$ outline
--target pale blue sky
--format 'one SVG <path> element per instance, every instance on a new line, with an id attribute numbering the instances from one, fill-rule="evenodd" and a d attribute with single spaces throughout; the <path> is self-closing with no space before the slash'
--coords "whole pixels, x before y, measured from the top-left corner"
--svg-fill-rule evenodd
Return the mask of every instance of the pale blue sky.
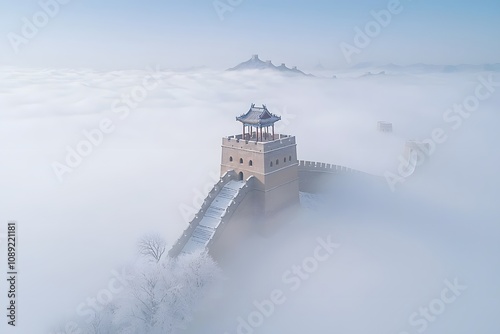
<path id="1" fill-rule="evenodd" d="M 35 37 L 26 39 L 27 43 L 19 45 L 19 53 L 15 53 L 7 35 L 12 32 L 22 36 L 23 17 L 30 19 L 40 10 L 40 2 L 48 2 L 56 0 L 26 1 L 0 0 L 0 65 L 48 67 L 141 68 L 158 63 L 165 67 L 184 67 L 205 65 L 216 68 L 226 68 L 246 59 L 257 52 L 262 58 L 308 68 L 320 61 L 330 67 L 349 67 L 339 47 L 341 42 L 353 44 L 355 26 L 362 28 L 372 19 L 369 11 L 387 9 L 388 0 L 335 1 L 329 0 L 308 1 L 304 0 L 243 0 L 240 5 L 224 14 L 224 20 L 220 20 L 211 0 L 123 0 L 117 1 L 73 0 L 61 6 L 60 10 Z M 353 63 L 370 61 L 384 63 L 428 63 L 443 64 L 500 62 L 500 0 L 473 0 L 463 1 L 441 0 L 401 0 L 402 10 L 361 53 L 353 57 Z"/>

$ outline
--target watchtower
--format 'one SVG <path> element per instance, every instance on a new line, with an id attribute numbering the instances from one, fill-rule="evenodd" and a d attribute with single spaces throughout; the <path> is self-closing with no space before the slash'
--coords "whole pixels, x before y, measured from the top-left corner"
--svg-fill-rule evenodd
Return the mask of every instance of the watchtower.
<path id="1" fill-rule="evenodd" d="M 242 123 L 242 133 L 237 135 L 229 136 L 222 139 L 222 147 L 221 175 L 233 169 L 241 180 L 246 180 L 251 176 L 256 177 L 251 185 L 254 191 L 254 197 L 257 209 L 267 216 L 286 207 L 298 203 L 299 199 L 298 164 L 296 146 L 296 141 L 294 136 L 275 133 L 275 123 L 281 120 L 281 117 L 270 113 L 266 106 L 258 107 L 252 104 L 248 112 L 235 119 Z"/>

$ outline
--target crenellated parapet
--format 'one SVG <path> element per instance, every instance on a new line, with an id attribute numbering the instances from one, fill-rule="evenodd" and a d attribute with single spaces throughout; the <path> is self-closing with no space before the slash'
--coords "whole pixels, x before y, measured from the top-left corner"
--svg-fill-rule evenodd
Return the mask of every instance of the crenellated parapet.
<path id="1" fill-rule="evenodd" d="M 344 173 L 363 173 L 359 171 L 348 167 L 338 165 L 319 162 L 315 162 L 309 161 L 299 160 L 298 168 L 299 172 L 308 171 L 315 172 L 322 172 L 335 174 Z"/>
<path id="2" fill-rule="evenodd" d="M 223 147 L 234 148 L 244 150 L 255 151 L 264 153 L 287 146 L 296 144 L 295 136 L 286 135 L 282 134 L 275 134 L 273 138 L 272 134 L 264 138 L 268 141 L 258 141 L 254 139 L 248 138 L 244 139 L 242 135 L 236 135 L 225 137 L 223 138 L 222 145 Z"/>

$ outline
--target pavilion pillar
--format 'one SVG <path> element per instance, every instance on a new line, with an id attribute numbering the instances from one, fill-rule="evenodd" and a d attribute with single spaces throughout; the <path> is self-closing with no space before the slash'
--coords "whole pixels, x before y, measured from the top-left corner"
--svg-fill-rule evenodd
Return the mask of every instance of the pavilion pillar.
<path id="1" fill-rule="evenodd" d="M 275 140 L 275 135 L 274 126 L 274 122 L 272 125 L 272 136 L 273 138 L 271 139 Z"/>

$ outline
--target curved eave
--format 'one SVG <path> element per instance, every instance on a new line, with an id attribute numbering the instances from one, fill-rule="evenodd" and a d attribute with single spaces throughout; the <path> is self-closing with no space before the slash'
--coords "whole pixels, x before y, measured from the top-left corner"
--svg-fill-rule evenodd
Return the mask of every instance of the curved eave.
<path id="1" fill-rule="evenodd" d="M 240 117 L 236 117 L 236 120 L 242 123 L 246 126 L 253 126 L 258 127 L 271 126 L 278 121 L 281 120 L 281 117 L 277 117 L 268 119 L 262 119 L 257 122 L 249 122 L 244 119 Z"/>

